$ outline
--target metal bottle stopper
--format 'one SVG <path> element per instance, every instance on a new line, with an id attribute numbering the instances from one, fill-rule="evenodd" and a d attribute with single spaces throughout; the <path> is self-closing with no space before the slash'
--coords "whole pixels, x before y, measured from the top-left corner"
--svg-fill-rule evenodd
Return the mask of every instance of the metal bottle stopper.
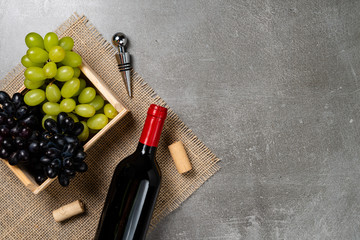
<path id="1" fill-rule="evenodd" d="M 127 91 L 129 96 L 132 97 L 131 86 L 131 75 L 130 73 L 132 68 L 131 65 L 131 57 L 129 53 L 125 51 L 125 46 L 127 43 L 127 38 L 124 33 L 118 32 L 113 35 L 112 42 L 118 49 L 119 53 L 115 55 L 118 62 L 118 66 L 121 73 L 126 86 Z"/>

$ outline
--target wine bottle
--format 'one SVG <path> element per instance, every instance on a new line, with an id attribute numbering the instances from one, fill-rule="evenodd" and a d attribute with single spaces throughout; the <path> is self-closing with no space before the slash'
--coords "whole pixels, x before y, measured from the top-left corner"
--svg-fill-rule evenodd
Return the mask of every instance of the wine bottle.
<path id="1" fill-rule="evenodd" d="M 150 222 L 157 197 L 160 189 L 161 175 L 160 169 L 155 159 L 156 151 L 167 112 L 166 108 L 152 104 L 149 108 L 144 126 L 136 151 L 131 155 L 121 161 L 116 168 L 110 185 L 101 217 L 96 234 L 95 239 L 100 240 L 111 240 L 115 239 L 128 240 L 137 239 L 135 240 L 145 239 Z"/>

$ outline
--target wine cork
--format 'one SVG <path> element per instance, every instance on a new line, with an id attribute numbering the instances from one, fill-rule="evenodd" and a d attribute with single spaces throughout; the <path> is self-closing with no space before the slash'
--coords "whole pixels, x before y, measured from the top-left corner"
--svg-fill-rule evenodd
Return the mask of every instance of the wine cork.
<path id="1" fill-rule="evenodd" d="M 185 173 L 192 169 L 192 167 L 184 147 L 183 143 L 180 141 L 178 141 L 168 146 L 170 153 L 174 161 L 176 167 L 179 173 Z"/>
<path id="2" fill-rule="evenodd" d="M 79 214 L 85 212 L 85 208 L 83 202 L 79 200 L 77 200 L 69 204 L 63 206 L 58 209 L 53 211 L 53 216 L 56 222 L 60 222 L 65 220 L 69 218 Z"/>

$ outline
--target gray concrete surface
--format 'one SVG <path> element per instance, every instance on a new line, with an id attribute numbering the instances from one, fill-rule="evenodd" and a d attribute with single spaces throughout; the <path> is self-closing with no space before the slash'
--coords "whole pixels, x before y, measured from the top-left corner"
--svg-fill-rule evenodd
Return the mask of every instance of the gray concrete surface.
<path id="1" fill-rule="evenodd" d="M 175 211 L 164 219 L 156 230 L 149 235 L 148 239 L 225 239 L 360 239 L 360 173 L 359 157 L 360 101 L 360 1 L 251 0 L 203 1 L 98 1 L 62 1 L 40 0 L 24 1 L 0 0 L 0 79 L 18 63 L 25 50 L 23 39 L 27 32 L 34 31 L 44 34 L 55 28 L 75 11 L 85 14 L 103 35 L 109 40 L 113 33 L 120 30 L 128 34 L 131 41 L 130 51 L 134 57 L 136 70 L 175 110 L 190 128 L 222 159 L 220 171 Z"/>

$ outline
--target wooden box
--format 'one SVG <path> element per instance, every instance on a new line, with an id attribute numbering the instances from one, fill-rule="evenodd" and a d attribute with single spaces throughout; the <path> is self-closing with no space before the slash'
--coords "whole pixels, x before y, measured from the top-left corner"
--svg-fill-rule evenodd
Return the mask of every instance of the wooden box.
<path id="1" fill-rule="evenodd" d="M 98 94 L 99 94 L 113 106 L 118 111 L 118 115 L 114 118 L 102 129 L 91 138 L 87 140 L 86 144 L 84 146 L 84 150 L 85 152 L 102 136 L 113 126 L 122 118 L 125 116 L 128 110 L 119 100 L 96 73 L 83 61 L 80 69 L 83 74 L 87 79 L 86 80 L 92 83 L 96 89 Z M 56 178 L 51 179 L 49 178 L 44 182 L 40 185 L 37 184 L 34 178 L 28 173 L 17 166 L 13 166 L 8 163 L 8 161 L 1 159 L 19 179 L 32 193 L 37 194 L 43 190 L 51 184 Z M 24 86 L 17 92 L 24 92 L 26 86 Z"/>

